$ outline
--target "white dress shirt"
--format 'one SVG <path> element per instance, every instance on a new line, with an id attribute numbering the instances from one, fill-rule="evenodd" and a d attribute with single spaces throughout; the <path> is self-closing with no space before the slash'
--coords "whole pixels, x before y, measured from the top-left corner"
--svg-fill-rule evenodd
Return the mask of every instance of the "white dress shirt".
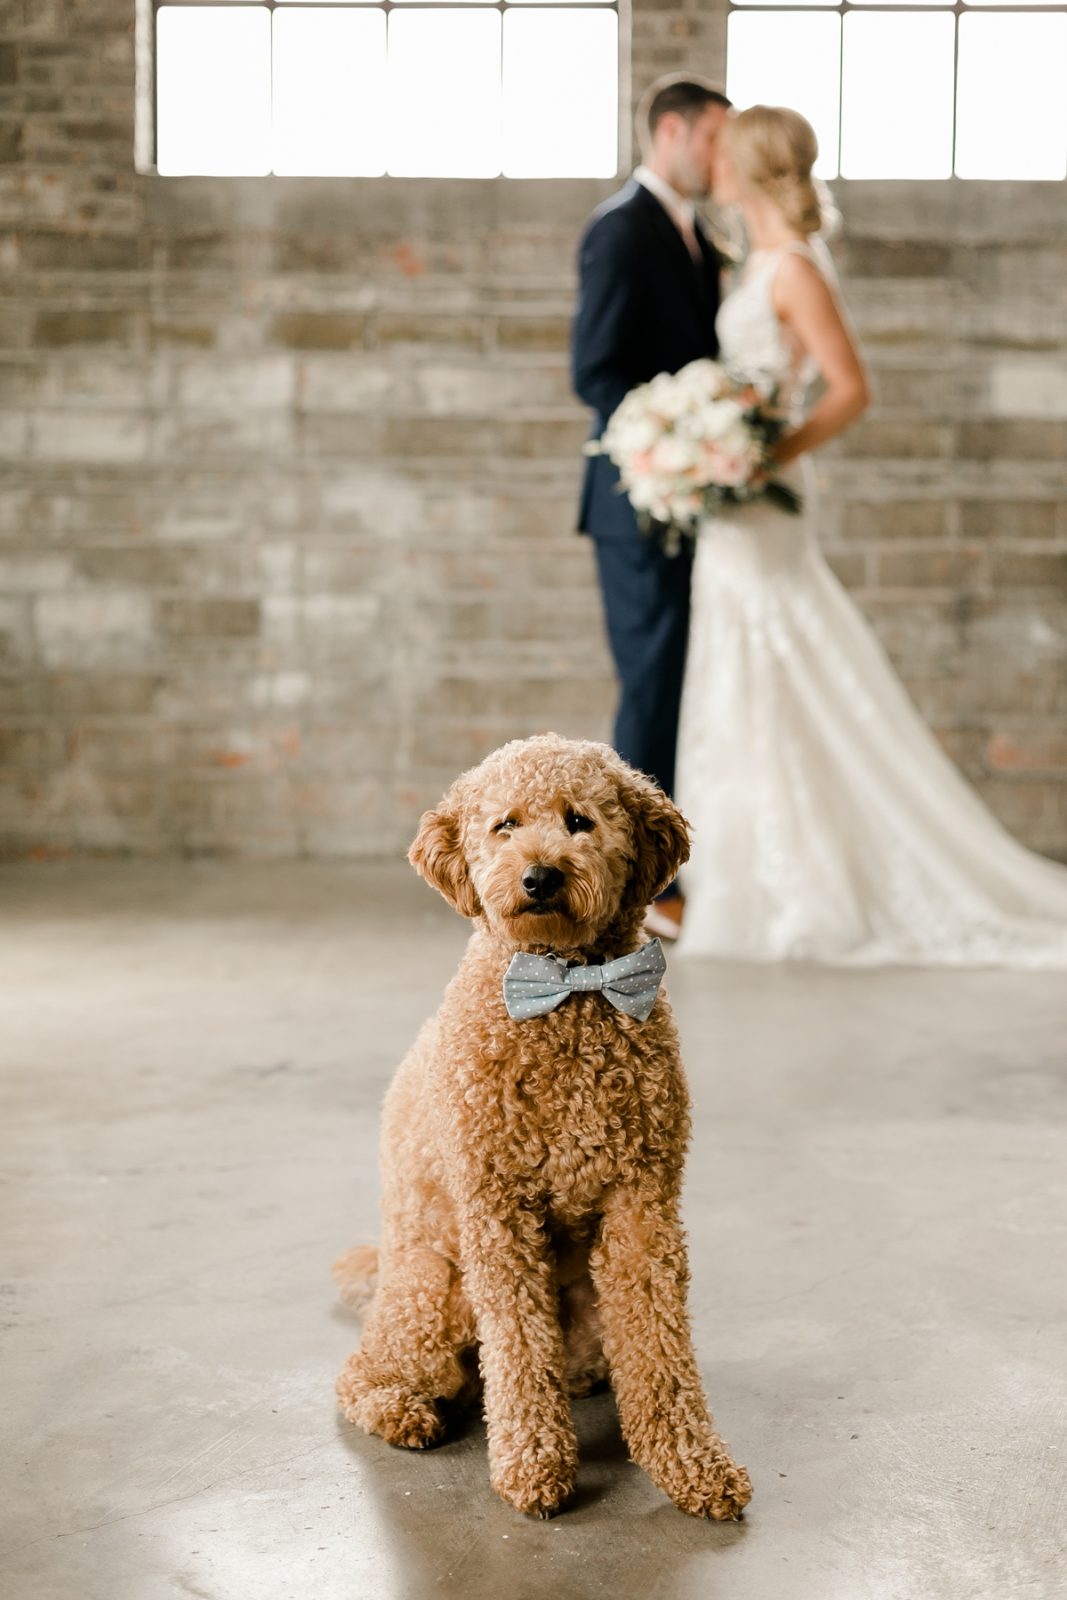
<path id="1" fill-rule="evenodd" d="M 633 175 L 635 180 L 650 192 L 660 203 L 678 229 L 694 261 L 699 262 L 703 259 L 697 236 L 695 223 L 696 209 L 694 203 L 674 189 L 668 182 L 644 165 L 639 165 Z"/>

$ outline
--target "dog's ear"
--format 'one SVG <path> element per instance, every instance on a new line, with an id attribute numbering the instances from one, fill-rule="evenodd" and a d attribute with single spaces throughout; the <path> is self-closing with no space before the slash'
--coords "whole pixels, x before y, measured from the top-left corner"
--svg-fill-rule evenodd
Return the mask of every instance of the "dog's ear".
<path id="1" fill-rule="evenodd" d="M 626 895 L 626 905 L 634 907 L 645 907 L 672 882 L 681 866 L 689 859 L 690 847 L 689 826 L 682 814 L 661 788 L 644 775 L 630 770 L 621 789 L 621 800 L 633 825 L 634 861 Z"/>
<path id="2" fill-rule="evenodd" d="M 462 916 L 473 918 L 480 913 L 481 907 L 472 883 L 462 846 L 459 809 L 450 794 L 439 806 L 423 814 L 418 832 L 408 852 L 408 858 L 418 873 L 446 899 Z"/>

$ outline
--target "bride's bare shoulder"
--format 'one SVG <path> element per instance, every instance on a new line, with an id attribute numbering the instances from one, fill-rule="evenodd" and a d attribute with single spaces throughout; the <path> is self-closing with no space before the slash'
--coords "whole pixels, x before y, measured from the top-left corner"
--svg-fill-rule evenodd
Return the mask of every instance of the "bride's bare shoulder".
<path id="1" fill-rule="evenodd" d="M 825 310 L 836 305 L 836 298 L 831 284 L 826 274 L 809 251 L 797 249 L 783 254 L 777 266 L 772 287 L 772 299 L 775 311 L 782 317 L 793 310 Z"/>

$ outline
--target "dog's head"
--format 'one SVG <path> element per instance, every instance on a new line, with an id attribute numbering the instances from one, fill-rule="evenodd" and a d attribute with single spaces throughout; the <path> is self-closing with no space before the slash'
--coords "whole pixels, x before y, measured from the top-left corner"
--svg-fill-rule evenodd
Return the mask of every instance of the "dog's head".
<path id="1" fill-rule="evenodd" d="M 665 794 L 605 745 L 547 735 L 507 744 L 461 776 L 434 810 L 426 812 L 408 856 L 414 866 L 464 917 L 483 917 L 496 935 L 518 948 L 584 949 L 593 946 L 609 932 L 625 942 L 634 932 L 649 901 L 671 881 L 690 853 L 687 823 Z"/>

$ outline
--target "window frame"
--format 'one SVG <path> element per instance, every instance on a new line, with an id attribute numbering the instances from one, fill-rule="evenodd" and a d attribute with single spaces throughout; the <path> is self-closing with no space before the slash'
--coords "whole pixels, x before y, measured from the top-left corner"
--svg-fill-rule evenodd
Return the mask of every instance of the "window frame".
<path id="1" fill-rule="evenodd" d="M 1067 0 L 1054 0 L 1045 4 L 970 3 L 966 0 L 927 0 L 923 3 L 894 0 L 884 4 L 871 0 L 804 0 L 798 4 L 781 5 L 772 0 L 761 0 L 748 4 L 726 0 L 725 14 L 727 83 L 729 71 L 729 23 L 732 16 L 739 13 L 749 15 L 781 11 L 790 15 L 816 12 L 837 14 L 843 19 L 840 31 L 837 127 L 838 144 L 837 171 L 828 181 L 836 183 L 913 183 L 922 184 L 938 182 L 1053 183 L 1067 181 L 1067 174 L 1059 179 L 1009 178 L 963 178 L 957 173 L 960 19 L 965 16 L 998 15 L 1051 15 L 1067 13 Z M 882 177 L 876 178 L 845 178 L 841 172 L 844 99 L 844 80 L 845 16 L 856 13 L 929 15 L 951 13 L 954 17 L 952 109 L 951 173 L 943 178 Z"/>
<path id="2" fill-rule="evenodd" d="M 312 0 L 202 0 L 135 0 L 136 93 L 134 142 L 135 170 L 164 179 L 157 166 L 157 12 L 166 7 L 209 9 L 223 5 L 265 10 L 304 10 L 317 3 Z M 595 10 L 617 15 L 617 79 L 618 83 L 617 164 L 613 179 L 591 177 L 510 177 L 502 172 L 486 177 L 439 178 L 426 175 L 396 175 L 388 172 L 372 177 L 309 173 L 303 176 L 310 181 L 393 183 L 433 182 L 438 183 L 604 183 L 617 179 L 632 166 L 633 151 L 630 106 L 631 94 L 631 0 L 596 0 Z M 454 9 L 504 13 L 518 9 L 542 9 L 554 12 L 591 8 L 588 0 L 548 0 L 544 7 L 530 5 L 529 0 L 316 0 L 329 10 L 380 10 L 388 17 L 391 12 Z M 291 181 L 273 171 L 254 178 L 240 174 L 214 175 L 217 182 Z"/>

